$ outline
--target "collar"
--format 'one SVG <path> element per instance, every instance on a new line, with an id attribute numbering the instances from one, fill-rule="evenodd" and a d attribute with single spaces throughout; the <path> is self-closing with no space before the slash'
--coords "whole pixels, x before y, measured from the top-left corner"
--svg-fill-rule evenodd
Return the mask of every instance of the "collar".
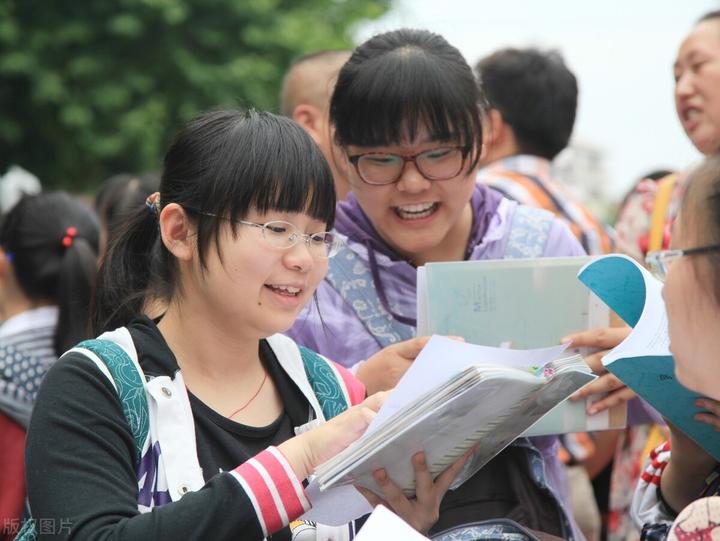
<path id="1" fill-rule="evenodd" d="M 38 308 L 30 309 L 15 315 L 6 320 L 0 327 L 0 338 L 7 336 L 21 333 L 30 330 L 48 327 L 56 327 L 58 319 L 59 310 L 57 306 L 43 306 Z"/>
<path id="2" fill-rule="evenodd" d="M 502 174 L 503 171 L 510 171 L 524 175 L 532 176 L 543 180 L 551 177 L 552 166 L 550 161 L 544 158 L 538 156 L 522 154 L 502 158 L 491 163 L 481 169 L 479 173 L 482 176 L 488 174 Z"/>

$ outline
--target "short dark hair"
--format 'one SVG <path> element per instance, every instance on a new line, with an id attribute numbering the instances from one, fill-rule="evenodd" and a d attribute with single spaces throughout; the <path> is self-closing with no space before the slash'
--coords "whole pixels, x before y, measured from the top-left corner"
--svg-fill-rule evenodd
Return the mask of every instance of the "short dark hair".
<path id="1" fill-rule="evenodd" d="M 330 121 L 336 127 L 335 137 L 338 145 L 379 146 L 399 143 L 406 136 L 413 139 L 421 125 L 428 129 L 431 139 L 442 141 L 457 141 L 475 151 L 473 166 L 479 157 L 482 143 L 481 115 L 483 111 L 481 93 L 471 69 L 459 51 L 439 35 L 425 30 L 402 29 L 375 36 L 356 48 L 340 72 L 330 104 Z"/>
<path id="2" fill-rule="evenodd" d="M 185 209 L 197 226 L 197 246 L 201 267 L 205 268 L 207 254 L 212 242 L 219 251 L 219 233 L 225 219 L 230 219 L 235 231 L 237 221 L 254 208 L 261 213 L 273 210 L 283 212 L 304 212 L 321 221 L 330 229 L 334 221 L 336 201 L 332 174 L 320 150 L 301 127 L 288 118 L 252 111 L 217 111 L 200 115 L 178 132 L 165 157 L 160 186 L 160 206 L 176 203 Z M 110 246 L 100 270 L 92 320 L 95 334 L 121 326 L 141 314 L 146 297 L 168 300 L 174 293 L 177 285 L 176 261 L 160 239 L 157 215 L 142 205 L 128 221 Z"/>
<path id="3" fill-rule="evenodd" d="M 532 48 L 526 49 L 507 48 L 498 51 L 480 60 L 476 66 L 481 85 L 491 107 L 502 113 L 504 121 L 512 127 L 519 148 L 522 153 L 540 156 L 551 160 L 566 147 L 571 136 L 576 116 L 578 92 L 577 78 L 566 66 L 560 53 L 556 51 L 545 52 Z"/>
<path id="4" fill-rule="evenodd" d="M 720 10 L 714 10 L 706 13 L 698 19 L 696 24 L 699 24 L 701 22 L 707 21 L 709 20 L 720 19 Z"/>
<path id="5" fill-rule="evenodd" d="M 27 297 L 34 300 L 49 300 L 58 306 L 58 320 L 54 336 L 54 350 L 58 356 L 89 335 L 88 317 L 91 296 L 96 274 L 99 243 L 99 225 L 92 211 L 83 203 L 64 192 L 47 192 L 22 198 L 6 215 L 0 228 L 0 245 L 10 258 L 19 286 Z"/>

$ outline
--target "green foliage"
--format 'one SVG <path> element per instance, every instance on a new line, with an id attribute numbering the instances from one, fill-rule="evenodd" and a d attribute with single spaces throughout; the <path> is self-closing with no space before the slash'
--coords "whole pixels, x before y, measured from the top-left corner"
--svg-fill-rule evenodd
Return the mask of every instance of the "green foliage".
<path id="1" fill-rule="evenodd" d="M 123 171 L 139 172 L 160 169 L 163 151 L 180 125 L 202 110 L 225 107 L 253 107 L 276 111 L 282 74 L 294 57 L 314 50 L 352 47 L 351 34 L 358 21 L 381 16 L 388 8 L 391 0 L 44 0 L 0 0 L 0 173 L 14 162 L 36 173 L 46 185 L 76 189 L 89 189 L 111 174 Z"/>

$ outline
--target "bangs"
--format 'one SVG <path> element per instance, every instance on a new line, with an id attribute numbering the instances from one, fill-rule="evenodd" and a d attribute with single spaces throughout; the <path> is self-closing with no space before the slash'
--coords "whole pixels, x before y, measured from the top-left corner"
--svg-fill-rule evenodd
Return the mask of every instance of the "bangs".
<path id="1" fill-rule="evenodd" d="M 332 174 L 324 157 L 317 146 L 301 127 L 286 118 L 251 112 L 247 122 L 235 125 L 220 153 L 224 156 L 218 162 L 210 193 L 205 199 L 212 208 L 206 207 L 201 211 L 228 217 L 232 220 L 242 219 L 253 208 L 261 213 L 273 211 L 307 214 L 331 228 L 334 221 L 335 209 L 335 195 Z"/>
<path id="2" fill-rule="evenodd" d="M 348 62 L 341 72 L 331 104 L 331 117 L 336 129 L 336 140 L 339 145 L 380 146 L 398 144 L 408 139 L 413 142 L 421 129 L 427 129 L 430 140 L 458 143 L 469 148 L 475 148 L 478 155 L 482 144 L 480 93 L 477 83 L 468 65 L 443 60 L 415 47 L 403 47 L 383 55 L 363 61 L 362 65 Z"/>

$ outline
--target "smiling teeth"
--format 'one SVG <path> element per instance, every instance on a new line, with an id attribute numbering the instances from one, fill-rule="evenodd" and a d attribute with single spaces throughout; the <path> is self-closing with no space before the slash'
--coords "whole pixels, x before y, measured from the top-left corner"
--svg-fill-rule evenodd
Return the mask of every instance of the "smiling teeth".
<path id="1" fill-rule="evenodd" d="M 269 285 L 270 288 L 276 290 L 286 292 L 293 295 L 298 295 L 301 290 L 301 289 L 294 287 L 290 286 L 278 285 Z"/>
<path id="2" fill-rule="evenodd" d="M 395 211 L 398 216 L 404 219 L 421 219 L 430 216 L 436 209 L 439 203 L 427 203 L 425 204 L 421 204 L 401 206 L 395 207 Z"/>

